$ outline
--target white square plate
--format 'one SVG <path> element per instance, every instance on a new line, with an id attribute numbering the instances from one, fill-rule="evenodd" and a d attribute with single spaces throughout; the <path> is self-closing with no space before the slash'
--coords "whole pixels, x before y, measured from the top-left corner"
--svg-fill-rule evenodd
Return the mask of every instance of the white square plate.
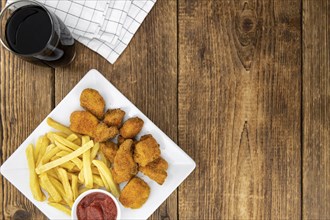
<path id="1" fill-rule="evenodd" d="M 86 88 L 93 88 L 99 91 L 106 101 L 106 108 L 121 108 L 126 112 L 125 119 L 129 117 L 137 116 L 144 120 L 144 126 L 139 136 L 150 133 L 152 134 L 160 145 L 162 157 L 167 160 L 169 165 L 167 178 L 163 185 L 159 185 L 147 177 L 139 173 L 138 176 L 142 178 L 147 182 L 151 189 L 150 196 L 145 204 L 139 209 L 130 209 L 122 207 L 122 219 L 147 219 L 166 199 L 195 168 L 195 162 L 179 147 L 150 120 L 120 92 L 101 74 L 96 70 L 91 69 L 47 117 L 51 117 L 56 120 L 68 126 L 71 112 L 82 109 L 79 102 L 80 93 Z M 39 136 L 43 135 L 47 132 L 52 130 L 47 124 L 45 118 L 42 122 L 11 156 L 4 163 L 0 169 L 2 175 L 7 179 L 50 219 L 70 219 L 70 217 L 58 210 L 52 207 L 45 202 L 39 202 L 34 199 L 30 190 L 29 183 L 29 174 L 27 162 L 25 155 L 25 150 L 29 143 L 35 144 Z"/>

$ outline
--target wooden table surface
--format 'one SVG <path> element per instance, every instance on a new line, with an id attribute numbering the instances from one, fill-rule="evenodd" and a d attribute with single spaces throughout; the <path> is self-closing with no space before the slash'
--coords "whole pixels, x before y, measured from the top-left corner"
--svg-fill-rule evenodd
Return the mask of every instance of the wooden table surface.
<path id="1" fill-rule="evenodd" d="M 63 68 L 53 69 L 35 66 L 19 59 L 1 47 L 0 65 L 1 71 L 0 91 L 1 103 L 0 163 L 4 162 L 84 75 L 89 69 L 96 68 L 188 154 L 196 161 L 196 169 L 161 206 L 149 219 L 330 219 L 330 27 L 330 0 L 159 0 L 117 62 L 113 65 L 81 44 L 77 43 L 77 57 L 73 63 Z M 0 219 L 45 219 L 44 215 L 2 176 L 0 182 Z"/>

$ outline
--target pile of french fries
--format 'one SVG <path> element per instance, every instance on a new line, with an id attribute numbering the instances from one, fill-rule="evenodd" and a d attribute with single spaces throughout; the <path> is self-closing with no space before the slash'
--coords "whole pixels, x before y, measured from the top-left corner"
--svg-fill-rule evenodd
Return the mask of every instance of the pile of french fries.
<path id="1" fill-rule="evenodd" d="M 120 193 L 119 186 L 114 181 L 109 169 L 109 165 L 103 154 L 99 149 L 99 143 L 95 143 L 87 136 L 82 136 L 73 132 L 67 127 L 57 122 L 51 118 L 47 118 L 47 124 L 58 131 L 48 133 L 38 139 L 35 147 L 31 143 L 26 150 L 26 154 L 30 175 L 30 187 L 34 198 L 39 201 L 45 201 L 47 198 L 49 205 L 50 205 L 70 215 L 73 203 L 79 195 L 89 189 L 100 188 L 104 188 L 118 198 Z M 47 191 L 48 199 L 46 196 L 43 191 Z"/>

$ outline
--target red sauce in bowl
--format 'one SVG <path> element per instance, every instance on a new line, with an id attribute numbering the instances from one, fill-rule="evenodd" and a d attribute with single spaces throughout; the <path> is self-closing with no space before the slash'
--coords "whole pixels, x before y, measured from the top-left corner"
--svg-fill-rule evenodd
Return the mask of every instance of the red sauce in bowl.
<path id="1" fill-rule="evenodd" d="M 116 205 L 112 199 L 112 198 L 103 193 L 101 193 L 95 192 L 88 195 L 82 199 L 79 203 L 77 207 L 77 214 L 78 220 L 88 220 L 92 219 L 99 220 L 115 220 L 117 216 L 117 209 Z"/>

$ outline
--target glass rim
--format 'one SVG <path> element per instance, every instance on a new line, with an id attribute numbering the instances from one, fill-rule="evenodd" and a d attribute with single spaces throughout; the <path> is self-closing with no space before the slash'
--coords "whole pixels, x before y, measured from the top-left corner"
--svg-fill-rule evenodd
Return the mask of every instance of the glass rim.
<path id="1" fill-rule="evenodd" d="M 47 49 L 47 45 L 50 45 L 50 43 L 54 36 L 55 31 L 54 28 L 54 23 L 52 15 L 51 16 L 50 12 L 45 6 L 38 2 L 33 0 L 17 0 L 19 1 L 15 1 L 9 4 L 2 9 L 0 13 L 0 21 L 1 21 L 4 15 L 5 11 L 7 11 L 9 7 L 13 5 L 21 2 L 32 3 L 31 5 L 35 4 L 41 7 L 45 10 L 47 14 L 50 19 L 51 25 L 51 34 L 44 48 L 37 52 L 29 54 L 21 54 L 16 52 L 8 46 L 7 46 L 5 42 L 4 43 L 2 39 L 0 36 L 0 41 L 3 46 L 8 50 L 13 53 L 19 56 L 28 57 L 38 55 Z M 3 33 L 1 33 L 2 31 L 0 27 L 0 29 L 0 35 Z"/>

